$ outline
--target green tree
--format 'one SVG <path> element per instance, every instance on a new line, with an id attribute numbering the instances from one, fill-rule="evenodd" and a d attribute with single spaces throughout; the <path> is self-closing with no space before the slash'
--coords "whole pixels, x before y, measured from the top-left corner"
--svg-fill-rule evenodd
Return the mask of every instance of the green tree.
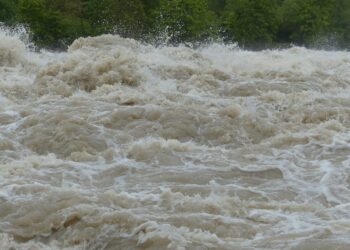
<path id="1" fill-rule="evenodd" d="M 89 0 L 84 2 L 84 16 L 90 23 L 93 29 L 93 34 L 97 35 L 100 34 L 107 33 L 116 32 L 122 35 L 130 37 L 139 37 L 141 33 L 143 28 L 143 24 L 145 16 L 142 3 L 138 0 Z"/>
<path id="2" fill-rule="evenodd" d="M 211 10 L 217 14 L 220 15 L 224 9 L 225 8 L 226 0 L 207 0 L 210 11 Z"/>
<path id="3" fill-rule="evenodd" d="M 19 21 L 28 25 L 33 35 L 33 40 L 40 46 L 54 48 L 64 48 L 76 38 L 88 34 L 89 30 L 89 26 L 87 22 L 76 16 L 74 14 L 61 12 L 59 9 L 55 8 L 54 1 L 46 0 L 20 0 L 18 6 L 18 13 L 17 13 Z"/>
<path id="4" fill-rule="evenodd" d="M 343 47 L 350 48 L 350 0 L 344 0 L 151 0 L 0 0 L 0 22 L 7 24 L 25 23 L 30 28 L 34 42 L 41 47 L 64 48 L 79 36 L 98 35 L 105 33 L 116 33 L 127 37 L 152 39 L 157 41 L 159 36 L 171 43 L 192 42 L 199 42 L 209 38 L 216 38 L 219 34 L 223 35 L 230 41 L 237 41 L 242 45 L 257 48 L 275 44 L 275 42 L 290 43 L 305 45 L 316 45 L 336 41 Z"/>
<path id="5" fill-rule="evenodd" d="M 321 36 L 330 31 L 332 20 L 332 9 L 334 6 L 334 0 L 284 0 L 281 11 L 282 13 L 282 23 L 280 27 L 280 34 L 281 39 L 286 41 L 290 40 L 298 43 L 305 44 L 310 43 L 317 39 Z"/>
<path id="6" fill-rule="evenodd" d="M 153 1 L 147 0 L 140 0 L 142 4 L 145 15 L 144 25 L 143 27 L 144 35 L 146 35 L 148 33 L 149 36 L 152 32 L 153 27 L 154 29 L 155 23 L 155 10 L 159 8 L 161 0 L 151 0 Z"/>
<path id="7" fill-rule="evenodd" d="M 17 20 L 15 19 L 16 13 L 16 0 L 0 0 L 0 22 L 4 22 L 8 24 L 11 24 L 15 22 Z"/>
<path id="8" fill-rule="evenodd" d="M 279 24 L 278 6 L 276 0 L 228 0 L 226 5 L 223 23 L 229 37 L 234 40 L 242 44 L 250 46 L 255 46 L 261 44 L 267 44 L 272 42 L 275 38 Z"/>
<path id="9" fill-rule="evenodd" d="M 198 41 L 209 37 L 215 35 L 215 28 L 216 26 L 214 13 L 209 10 L 207 0 L 161 0 L 158 9 L 155 10 L 153 14 L 154 18 L 154 25 L 156 32 L 161 33 L 165 31 L 170 38 L 170 42 L 175 43 L 186 41 Z"/>
<path id="10" fill-rule="evenodd" d="M 82 17 L 83 11 L 83 1 L 81 0 L 46 0 L 46 4 L 49 8 L 60 12 L 70 16 L 78 17 Z"/>
<path id="11" fill-rule="evenodd" d="M 350 1 L 348 0 L 338 0 L 334 5 L 333 11 L 332 14 L 332 31 L 334 32 L 342 47 L 350 48 Z"/>

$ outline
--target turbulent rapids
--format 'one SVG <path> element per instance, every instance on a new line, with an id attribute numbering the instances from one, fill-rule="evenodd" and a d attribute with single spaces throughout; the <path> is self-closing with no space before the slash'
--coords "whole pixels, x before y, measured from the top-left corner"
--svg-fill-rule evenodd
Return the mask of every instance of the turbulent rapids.
<path id="1" fill-rule="evenodd" d="M 1 30 L 0 35 L 0 249 L 86 249 L 90 250 L 117 249 L 350 249 L 350 52 L 328 52 L 295 47 L 283 50 L 245 51 L 233 46 L 214 44 L 194 49 L 186 47 L 157 47 L 111 35 L 76 40 L 65 53 L 34 52 L 17 36 Z"/>

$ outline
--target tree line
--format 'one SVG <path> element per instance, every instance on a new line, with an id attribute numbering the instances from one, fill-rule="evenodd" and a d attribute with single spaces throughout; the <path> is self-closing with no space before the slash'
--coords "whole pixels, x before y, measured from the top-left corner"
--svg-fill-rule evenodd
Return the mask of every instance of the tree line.
<path id="1" fill-rule="evenodd" d="M 0 0 L 0 21 L 8 25 L 24 24 L 30 28 L 33 40 L 39 47 L 54 48 L 64 48 L 79 36 L 92 36 L 107 33 L 111 33 L 152 42 L 166 42 L 174 44 L 192 42 L 214 41 L 220 39 L 226 42 L 238 42 L 241 47 L 255 48 L 291 44 L 310 46 L 320 46 L 335 45 L 342 48 L 350 48 L 350 0 L 345 0 Z"/>

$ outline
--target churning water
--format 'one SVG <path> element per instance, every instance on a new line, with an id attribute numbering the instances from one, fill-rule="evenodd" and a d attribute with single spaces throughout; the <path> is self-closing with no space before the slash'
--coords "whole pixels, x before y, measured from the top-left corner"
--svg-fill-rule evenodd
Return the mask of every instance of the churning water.
<path id="1" fill-rule="evenodd" d="M 288 49 L 256 52 L 244 51 L 236 47 L 214 44 L 196 49 L 184 47 L 156 47 L 111 35 L 76 40 L 66 53 L 31 52 L 19 38 L 2 31 L 0 35 L 0 249 L 86 249 L 90 250 L 117 249 L 350 249 L 350 52 L 325 52 L 296 47 Z"/>

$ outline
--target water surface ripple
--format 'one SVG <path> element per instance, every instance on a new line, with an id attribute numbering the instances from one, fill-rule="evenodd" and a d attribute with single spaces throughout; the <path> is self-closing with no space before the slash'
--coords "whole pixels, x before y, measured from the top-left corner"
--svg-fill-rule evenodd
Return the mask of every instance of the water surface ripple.
<path id="1" fill-rule="evenodd" d="M 0 249 L 87 249 L 91 250 L 116 249 L 350 249 L 350 52 L 320 51 L 296 47 L 288 49 L 252 52 L 229 46 L 214 44 L 196 49 L 184 47 L 156 47 L 111 35 L 76 40 L 65 53 L 31 52 L 19 38 L 0 33 Z"/>

